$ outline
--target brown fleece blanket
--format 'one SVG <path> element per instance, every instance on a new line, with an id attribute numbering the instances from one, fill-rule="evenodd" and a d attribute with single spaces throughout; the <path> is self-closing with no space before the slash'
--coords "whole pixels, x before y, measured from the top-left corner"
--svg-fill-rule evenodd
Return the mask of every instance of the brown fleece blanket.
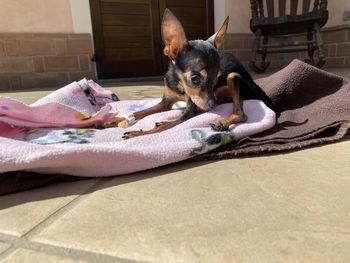
<path id="1" fill-rule="evenodd" d="M 287 67 L 268 77 L 256 81 L 266 92 L 274 104 L 274 109 L 278 116 L 276 127 L 260 134 L 240 140 L 203 155 L 198 156 L 190 160 L 208 160 L 230 158 L 238 156 L 257 154 L 302 148 L 307 146 L 337 141 L 345 136 L 350 127 L 350 85 L 349 80 L 343 78 L 318 69 L 298 60 L 294 60 Z M 84 178 L 61 175 L 45 175 L 23 172 L 12 172 L 10 173 L 0 174 L 0 195 L 29 189 L 53 182 L 69 180 L 79 180 Z"/>
<path id="2" fill-rule="evenodd" d="M 64 182 L 81 180 L 86 179 L 90 179 L 92 178 L 84 177 L 72 176 L 57 174 L 59 175 L 45 174 L 34 173 L 30 172 L 17 171 L 13 172 L 9 172 L 0 174 L 0 196 L 8 194 L 27 190 L 39 187 L 57 182 Z"/>
<path id="3" fill-rule="evenodd" d="M 196 158 L 198 160 L 205 160 L 229 158 L 251 154 L 259 154 L 269 152 L 296 149 L 318 144 L 333 142 L 339 140 L 345 136 L 350 127 L 350 85 L 349 80 L 313 67 L 299 60 L 293 60 L 288 66 L 272 75 L 255 81 L 263 88 L 274 104 L 274 109 L 278 117 L 276 126 L 272 129 L 254 136 L 243 139 Z"/>

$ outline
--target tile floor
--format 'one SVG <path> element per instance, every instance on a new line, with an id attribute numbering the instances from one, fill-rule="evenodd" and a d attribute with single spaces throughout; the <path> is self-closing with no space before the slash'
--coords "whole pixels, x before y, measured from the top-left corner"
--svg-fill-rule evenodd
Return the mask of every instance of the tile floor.
<path id="1" fill-rule="evenodd" d="M 349 163 L 350 149 L 350 139 L 339 143 L 293 152 L 255 157 L 206 162 L 184 162 L 121 177 L 83 180 L 76 182 L 62 183 L 15 194 L 0 197 L 0 261 L 9 262 L 224 262 L 350 262 L 350 167 Z M 105 84 L 119 95 L 121 99 L 137 99 L 160 96 L 162 89 L 160 83 L 143 84 L 137 83 Z M 18 98 L 29 103 L 50 91 L 34 91 L 0 94 Z M 350 78 L 350 69 L 334 69 L 330 71 Z"/>

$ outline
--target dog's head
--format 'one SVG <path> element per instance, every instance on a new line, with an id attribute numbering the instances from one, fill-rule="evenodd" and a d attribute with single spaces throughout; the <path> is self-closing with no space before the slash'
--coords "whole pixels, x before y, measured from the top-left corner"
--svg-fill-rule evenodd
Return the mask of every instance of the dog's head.
<path id="1" fill-rule="evenodd" d="M 163 53 L 171 59 L 176 73 L 179 80 L 179 86 L 201 110 L 207 111 L 216 106 L 216 101 L 213 89 L 217 81 L 220 69 L 220 58 L 217 50 L 222 46 L 224 38 L 228 25 L 229 18 L 227 17 L 221 28 L 212 36 L 206 40 L 187 40 L 183 27 L 179 21 L 169 9 L 165 9 L 162 25 L 162 35 L 165 46 Z"/>

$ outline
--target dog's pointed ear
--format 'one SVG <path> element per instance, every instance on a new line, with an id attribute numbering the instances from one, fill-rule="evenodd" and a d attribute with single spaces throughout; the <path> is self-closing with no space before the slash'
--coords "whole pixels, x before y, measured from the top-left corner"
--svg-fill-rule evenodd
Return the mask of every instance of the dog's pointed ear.
<path id="1" fill-rule="evenodd" d="M 165 45 L 164 52 L 164 54 L 172 59 L 175 59 L 177 55 L 183 48 L 187 43 L 187 39 L 184 31 L 182 26 L 180 22 L 175 16 L 169 9 L 165 9 L 164 16 L 163 14 L 162 28 L 161 26 L 162 31 L 162 35 L 163 41 Z"/>
<path id="2" fill-rule="evenodd" d="M 209 42 L 216 48 L 218 49 L 221 47 L 222 47 L 224 41 L 224 37 L 227 30 L 229 21 L 229 17 L 227 17 L 224 22 L 220 29 L 213 35 L 208 39 L 206 40 Z"/>

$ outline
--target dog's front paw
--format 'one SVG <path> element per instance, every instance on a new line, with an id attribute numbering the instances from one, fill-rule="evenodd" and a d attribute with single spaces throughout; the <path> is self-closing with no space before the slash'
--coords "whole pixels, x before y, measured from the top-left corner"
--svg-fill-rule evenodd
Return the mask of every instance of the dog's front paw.
<path id="1" fill-rule="evenodd" d="M 229 125 L 223 121 L 216 121 L 218 122 L 212 123 L 209 125 L 211 126 L 213 130 L 218 131 L 227 131 L 229 129 Z"/>
<path id="2" fill-rule="evenodd" d="M 122 137 L 124 139 L 128 139 L 143 135 L 144 135 L 144 131 L 142 130 L 138 131 L 133 131 L 125 132 Z"/>
<path id="3" fill-rule="evenodd" d="M 98 126 L 96 127 L 100 129 L 111 128 L 118 127 L 120 123 L 125 121 L 125 118 L 121 117 L 121 118 L 118 117 L 112 121 L 109 121 L 98 124 L 100 125 L 95 125 Z"/>
<path id="4" fill-rule="evenodd" d="M 241 114 L 232 114 L 225 119 L 220 120 L 210 124 L 213 130 L 218 131 L 228 131 L 231 124 L 240 123 L 247 121 L 248 118 L 247 117 L 244 113 L 239 113 Z"/>

